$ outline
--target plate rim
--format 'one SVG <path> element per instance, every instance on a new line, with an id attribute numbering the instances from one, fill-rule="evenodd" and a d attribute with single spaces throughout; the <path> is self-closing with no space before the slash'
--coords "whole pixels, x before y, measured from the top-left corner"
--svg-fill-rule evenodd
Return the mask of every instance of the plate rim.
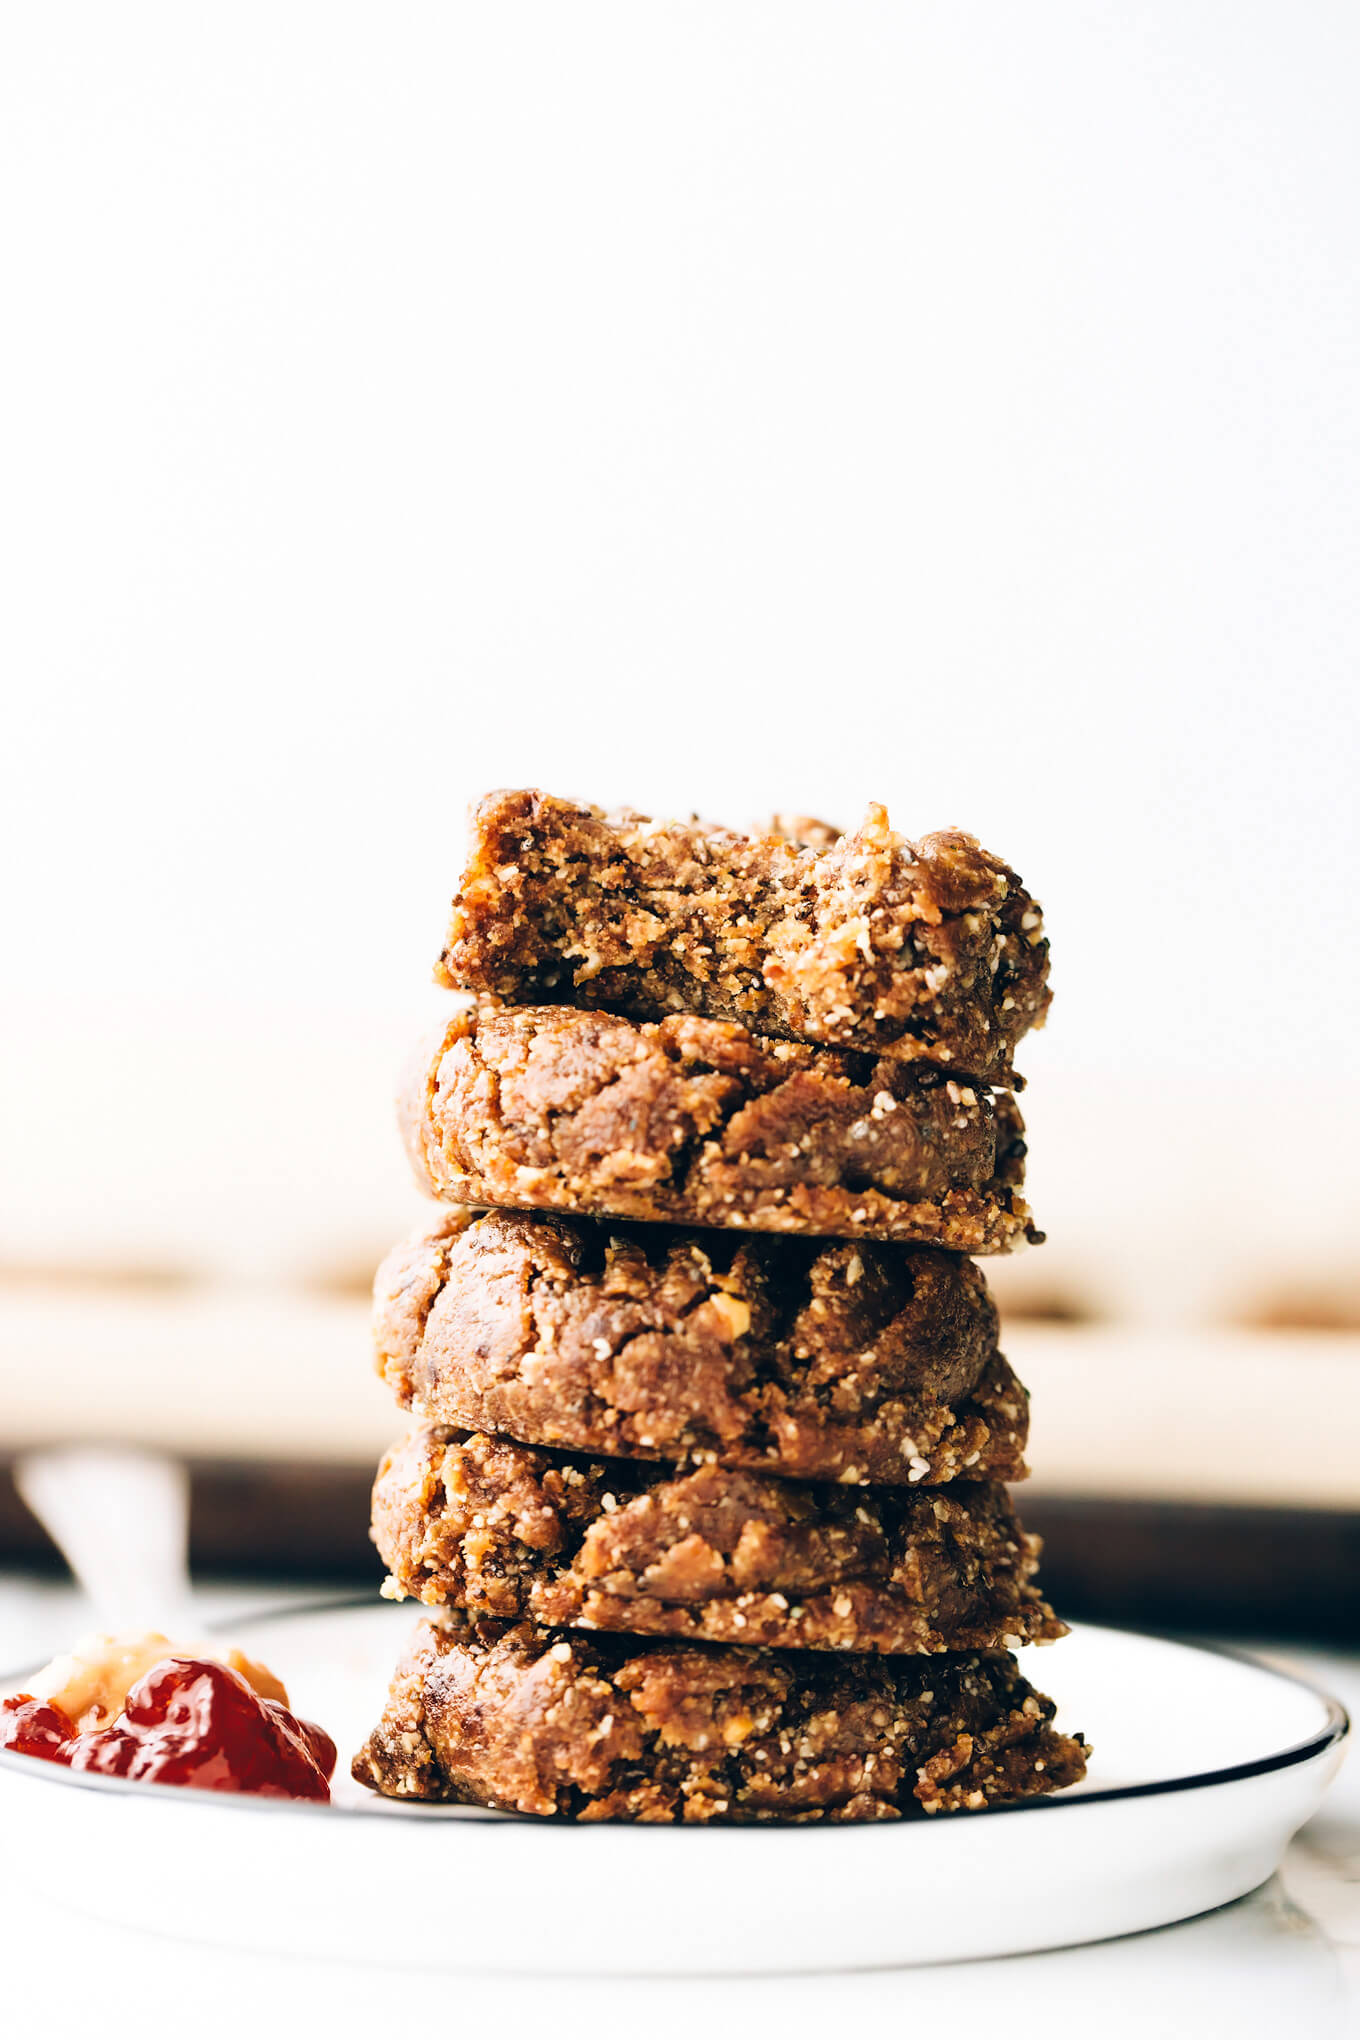
<path id="1" fill-rule="evenodd" d="M 975 1809 L 962 1808 L 931 1816 L 929 1826 L 1026 1814 L 1055 1813 L 1074 1808 L 1173 1795 L 1187 1791 L 1212 1789 L 1304 1765 L 1344 1742 L 1352 1727 L 1343 1703 L 1308 1679 L 1257 1659 L 1239 1648 L 1110 1624 L 1084 1622 L 1075 1626 L 1112 1635 L 1137 1637 L 1229 1661 L 1303 1691 L 1320 1703 L 1326 1718 L 1322 1728 L 1304 1741 L 1241 1763 L 1175 1777 Z M 201 1804 L 206 1797 L 214 1805 L 253 1814 L 309 1815 L 318 1819 L 391 1819 L 395 1802 L 374 1795 L 374 1804 L 339 1805 L 232 1792 L 201 1793 L 185 1788 L 73 1770 L 51 1762 L 42 1764 L 49 1784 L 102 1794 Z M 209 1634 L 352 1610 L 371 1612 L 380 1604 L 369 1594 L 312 1599 L 252 1612 L 246 1609 L 204 1624 Z M 789 1831 L 787 1822 L 706 1824 L 586 1823 L 592 1832 L 713 1833 L 763 1837 Z M 479 1825 L 581 1830 L 580 1822 L 468 1806 L 457 1810 Z M 0 1772 L 33 1778 L 33 1767 L 44 1760 L 0 1750 Z M 815 1826 L 814 1832 L 843 1834 L 881 1832 L 877 1823 Z M 0 1673 L 0 1690 L 12 1690 L 41 1667 L 32 1664 L 16 1672 Z M 418 1816 L 436 1809 L 416 1802 L 399 1802 Z"/>

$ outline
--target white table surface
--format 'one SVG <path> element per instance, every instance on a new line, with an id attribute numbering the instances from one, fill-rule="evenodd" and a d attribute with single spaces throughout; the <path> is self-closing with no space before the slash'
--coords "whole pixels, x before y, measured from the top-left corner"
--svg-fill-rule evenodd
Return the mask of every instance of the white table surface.
<path id="1" fill-rule="evenodd" d="M 1007 2039 L 1179 2035 L 1247 2040 L 1288 2031 L 1297 2040 L 1337 2040 L 1360 2032 L 1360 1765 L 1344 1768 L 1322 1811 L 1291 1847 L 1280 1874 L 1259 1892 L 1215 1914 L 1184 1925 L 1097 1946 L 989 1962 L 866 1974 L 683 1981 L 457 1979 L 356 1963 L 338 1966 L 223 1951 L 110 1928 L 25 1896 L 21 1865 L 0 1861 L 0 2030 L 26 2031 L 50 2040 L 176 2035 L 381 2040 L 387 2033 L 592 2035 L 751 2034 L 927 2036 L 932 2022 L 955 2034 L 974 2021 Z M 68 1590 L 0 1575 L 0 1668 L 21 1666 L 65 1645 L 88 1623 Z M 1360 1716 L 1360 1658 L 1291 1651 L 1268 1654 L 1338 1694 Z M 419 1895 L 374 1894 L 374 1941 L 401 1942 L 404 1909 L 418 1910 Z M 269 1597 L 249 1588 L 205 1590 L 205 1613 L 260 1606 Z"/>

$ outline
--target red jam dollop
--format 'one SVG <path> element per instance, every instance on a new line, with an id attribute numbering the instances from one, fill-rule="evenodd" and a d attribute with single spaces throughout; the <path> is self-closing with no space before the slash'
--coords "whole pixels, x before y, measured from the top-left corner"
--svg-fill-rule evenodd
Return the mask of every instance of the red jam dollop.
<path id="1" fill-rule="evenodd" d="M 69 1747 L 76 1731 L 69 1717 L 58 1707 L 27 1695 L 18 1695 L 0 1701 L 0 1749 L 63 1763 L 69 1763 Z"/>
<path id="2" fill-rule="evenodd" d="M 154 1783 L 325 1802 L 338 1753 L 330 1737 L 317 1725 L 296 1717 L 278 1702 L 260 1697 L 242 1677 L 225 1665 L 209 1659 L 169 1658 L 151 1668 L 128 1692 L 121 1716 L 107 1728 L 81 1733 L 56 1706 L 21 1694 L 0 1702 L 0 1748 L 61 1763 L 71 1768 Z"/>

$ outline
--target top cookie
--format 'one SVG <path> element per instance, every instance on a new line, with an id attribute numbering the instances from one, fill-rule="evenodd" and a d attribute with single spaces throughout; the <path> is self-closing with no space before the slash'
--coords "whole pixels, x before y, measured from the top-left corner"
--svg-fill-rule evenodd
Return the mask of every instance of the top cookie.
<path id="1" fill-rule="evenodd" d="M 604 811 L 529 790 L 492 792 L 473 811 L 470 853 L 435 976 L 446 985 L 520 1004 L 574 1004 L 653 1020 L 678 1012 L 738 1022 L 762 1033 L 816 1044 L 870 1050 L 883 1059 L 924 1062 L 991 1081 L 1008 1078 L 1016 1043 L 1048 1010 L 1048 949 L 1039 908 L 1014 873 L 962 831 L 938 831 L 914 843 L 890 829 L 884 808 L 872 805 L 860 829 L 846 836 L 817 823 L 780 821 L 760 836 Z"/>

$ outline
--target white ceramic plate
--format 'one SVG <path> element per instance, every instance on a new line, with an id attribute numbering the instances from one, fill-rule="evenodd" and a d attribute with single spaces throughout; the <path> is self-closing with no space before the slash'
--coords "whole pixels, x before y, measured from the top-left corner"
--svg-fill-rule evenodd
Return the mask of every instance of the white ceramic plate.
<path id="1" fill-rule="evenodd" d="M 321 1957 L 509 1973 L 701 1974 L 862 1968 L 992 1956 L 1097 1940 L 1183 1919 L 1245 1894 L 1267 1879 L 1337 1768 L 1348 1723 L 1339 1705 L 1293 1679 L 1227 1655 L 1135 1634 L 1081 1625 L 1058 1647 L 1020 1652 L 1028 1676 L 1061 1699 L 1059 1723 L 1086 1733 L 1096 1752 L 1084 1787 L 1018 1808 L 867 1827 L 723 1828 L 588 1827 L 381 1801 L 347 1781 L 343 1765 L 375 1721 L 412 1615 L 410 1608 L 345 1603 L 232 1622 L 230 1636 L 277 1668 L 300 1711 L 329 1728 L 343 1753 L 334 1806 L 321 1808 L 78 1775 L 33 1759 L 0 1755 L 0 1824 L 7 1862 L 29 1889 L 101 1918 L 191 1939 Z"/>

